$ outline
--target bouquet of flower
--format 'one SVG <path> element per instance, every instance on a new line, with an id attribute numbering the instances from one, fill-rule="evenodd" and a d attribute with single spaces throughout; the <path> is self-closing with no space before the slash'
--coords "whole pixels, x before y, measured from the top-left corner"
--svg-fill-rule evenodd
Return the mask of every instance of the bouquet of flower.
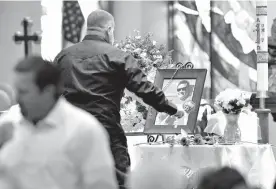
<path id="1" fill-rule="evenodd" d="M 126 37 L 126 39 L 118 43 L 114 43 L 116 47 L 126 52 L 131 54 L 137 61 L 138 65 L 144 72 L 147 76 L 149 81 L 154 81 L 155 75 L 157 69 L 166 69 L 176 67 L 171 58 L 172 51 L 167 52 L 164 45 L 158 45 L 157 42 L 152 39 L 153 34 L 149 33 L 144 36 L 141 36 L 139 31 L 134 31 L 136 35 L 132 36 Z M 138 131 L 142 130 L 145 123 L 147 112 L 147 106 L 137 99 L 126 90 L 121 102 L 121 112 L 120 110 L 121 118 L 121 123 L 123 127 L 126 132 L 134 131 Z"/>
<path id="2" fill-rule="evenodd" d="M 125 40 L 120 42 L 121 43 L 115 43 L 115 46 L 124 51 L 129 53 L 134 56 L 133 57 L 137 59 L 138 65 L 146 74 L 156 71 L 156 68 L 162 69 L 167 68 L 173 68 L 174 66 L 173 62 L 171 57 L 172 51 L 166 51 L 165 46 L 161 44 L 160 45 L 156 44 L 158 43 L 152 39 L 153 35 L 152 33 L 149 33 L 144 36 L 141 36 L 139 31 L 135 30 L 135 35 L 133 36 L 126 37 L 126 39 Z"/>
<path id="3" fill-rule="evenodd" d="M 225 114 L 239 114 L 244 106 L 246 105 L 246 93 L 238 89 L 230 89 L 230 88 L 221 92 L 215 99 L 215 104 L 219 106 Z"/>

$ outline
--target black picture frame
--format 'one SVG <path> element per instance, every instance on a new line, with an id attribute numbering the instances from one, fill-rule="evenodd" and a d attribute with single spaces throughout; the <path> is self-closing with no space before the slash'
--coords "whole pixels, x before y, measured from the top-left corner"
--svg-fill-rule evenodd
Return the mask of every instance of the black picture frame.
<path id="1" fill-rule="evenodd" d="M 173 80 L 195 80 L 195 84 L 193 90 L 192 96 L 191 98 L 194 103 L 194 108 L 192 112 L 188 116 L 187 124 L 179 125 L 176 127 L 173 125 L 165 125 L 155 124 L 158 113 L 154 108 L 150 107 L 149 108 L 147 116 L 146 123 L 144 130 L 144 134 L 177 134 L 181 133 L 181 129 L 184 129 L 188 133 L 193 134 L 196 126 L 198 112 L 203 91 L 205 81 L 207 72 L 207 69 L 179 69 L 176 73 L 176 69 L 159 69 L 157 71 L 154 84 L 158 87 L 163 88 L 164 80 L 170 80 L 167 82 L 173 82 Z M 166 91 L 163 92 L 166 94 Z"/>

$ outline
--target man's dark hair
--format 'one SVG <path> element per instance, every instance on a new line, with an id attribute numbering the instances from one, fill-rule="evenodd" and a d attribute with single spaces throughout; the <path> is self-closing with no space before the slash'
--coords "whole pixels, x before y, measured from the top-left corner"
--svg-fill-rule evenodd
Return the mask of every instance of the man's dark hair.
<path id="1" fill-rule="evenodd" d="M 19 63 L 14 68 L 16 72 L 34 72 L 35 74 L 35 83 L 39 88 L 41 91 L 47 86 L 52 85 L 56 86 L 57 90 L 58 91 L 59 91 L 60 85 L 60 75 L 61 75 L 60 71 L 57 67 L 53 65 L 51 61 L 44 60 L 41 56 L 31 56 L 19 61 Z"/>
<path id="2" fill-rule="evenodd" d="M 198 189 L 230 189 L 241 184 L 242 185 L 246 185 L 246 182 L 243 176 L 236 170 L 229 167 L 225 167 L 204 176 L 203 177 L 198 187 Z"/>
<path id="3" fill-rule="evenodd" d="M 177 87 L 178 89 L 178 86 L 182 84 L 186 85 L 186 88 L 189 88 L 190 84 L 187 80 L 183 80 L 178 83 Z"/>

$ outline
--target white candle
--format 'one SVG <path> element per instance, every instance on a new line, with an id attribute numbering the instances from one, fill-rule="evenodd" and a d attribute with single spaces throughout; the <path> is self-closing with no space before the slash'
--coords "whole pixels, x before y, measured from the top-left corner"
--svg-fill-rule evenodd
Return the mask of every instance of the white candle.
<path id="1" fill-rule="evenodd" d="M 256 25 L 257 35 L 256 39 L 257 47 L 257 91 L 261 94 L 260 98 L 265 98 L 264 93 L 265 95 L 268 90 L 268 46 L 267 25 L 267 1 L 265 0 L 257 0 L 256 3 Z"/>
<path id="2" fill-rule="evenodd" d="M 265 63 L 258 63 L 257 66 L 257 91 L 262 92 L 264 92 L 268 91 L 268 65 Z"/>

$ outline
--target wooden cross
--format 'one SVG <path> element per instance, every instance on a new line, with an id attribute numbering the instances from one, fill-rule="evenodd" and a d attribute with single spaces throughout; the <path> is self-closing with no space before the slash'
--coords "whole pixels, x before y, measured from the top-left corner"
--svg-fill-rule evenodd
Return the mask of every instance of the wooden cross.
<path id="1" fill-rule="evenodd" d="M 32 35 L 30 35 L 31 31 L 32 21 L 29 17 L 25 17 L 22 22 L 24 32 L 22 36 L 21 32 L 16 32 L 14 36 L 14 39 L 15 43 L 20 44 L 21 44 L 23 40 L 24 44 L 24 48 L 25 56 L 26 58 L 31 52 L 31 42 L 33 41 L 37 43 L 39 43 L 41 40 L 41 36 L 37 33 L 36 32 Z"/>

